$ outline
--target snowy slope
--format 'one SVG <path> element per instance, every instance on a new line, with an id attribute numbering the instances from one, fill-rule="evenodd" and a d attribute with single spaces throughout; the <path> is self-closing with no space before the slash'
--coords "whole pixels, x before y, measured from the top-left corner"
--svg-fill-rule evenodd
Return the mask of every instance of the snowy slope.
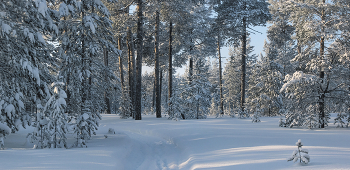
<path id="1" fill-rule="evenodd" d="M 70 169 L 137 170 L 180 169 L 184 170 L 205 169 L 221 170 L 244 169 L 350 169 L 350 134 L 348 128 L 336 128 L 332 125 L 324 130 L 292 129 L 278 127 L 279 118 L 261 118 L 262 122 L 253 124 L 250 119 L 222 118 L 212 118 L 197 120 L 188 120 L 172 121 L 165 118 L 156 119 L 153 115 L 143 116 L 143 120 L 137 121 L 130 119 L 124 120 L 115 115 L 104 115 L 97 135 L 88 144 L 88 148 L 58 149 L 32 149 L 33 145 L 26 142 L 25 137 L 27 133 L 31 132 L 31 128 L 21 129 L 18 133 L 9 135 L 5 141 L 5 150 L 0 150 L 1 160 L 1 169 Z M 308 149 L 311 161 L 307 166 L 298 163 L 286 162 L 296 148 L 295 143 L 298 139 L 302 140 L 304 149 Z M 108 128 L 113 128 L 117 134 L 108 134 Z M 71 139 L 68 143 L 74 143 Z"/>

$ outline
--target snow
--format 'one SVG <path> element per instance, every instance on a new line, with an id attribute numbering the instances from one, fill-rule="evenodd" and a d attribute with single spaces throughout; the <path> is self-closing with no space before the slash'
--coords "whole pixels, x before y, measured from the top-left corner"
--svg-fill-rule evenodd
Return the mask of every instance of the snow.
<path id="1" fill-rule="evenodd" d="M 88 23 L 93 34 L 95 34 L 96 30 L 95 32 L 95 28 L 92 22 L 88 22 Z"/>
<path id="2" fill-rule="evenodd" d="M 34 34 L 32 33 L 28 33 L 28 36 L 31 42 L 34 43 Z"/>
<path id="3" fill-rule="evenodd" d="M 60 107 L 62 105 L 66 106 L 66 103 L 65 99 L 60 97 L 57 101 L 57 103 Z"/>
<path id="4" fill-rule="evenodd" d="M 42 38 L 42 34 L 39 32 L 37 32 L 38 41 L 45 45 L 46 43 L 43 37 Z"/>
<path id="5" fill-rule="evenodd" d="M 24 104 L 21 100 L 17 100 L 17 101 L 19 108 L 24 109 Z"/>
<path id="6" fill-rule="evenodd" d="M 62 2 L 59 7 L 59 9 L 60 17 L 67 16 L 69 14 L 67 6 L 64 2 Z"/>
<path id="7" fill-rule="evenodd" d="M 10 134 L 11 133 L 11 129 L 6 125 L 5 124 L 0 122 L 0 132 L 2 135 L 2 133 L 6 134 Z M 1 135 L 0 136 L 3 137 Z"/>
<path id="8" fill-rule="evenodd" d="M 11 29 L 11 28 L 8 24 L 2 23 L 2 27 L 0 28 L 2 28 L 2 32 L 8 34 L 10 33 Z"/>
<path id="9" fill-rule="evenodd" d="M 37 67 L 34 67 L 32 70 L 33 77 L 36 79 L 36 83 L 39 85 L 40 85 L 40 81 L 39 70 Z"/>
<path id="10" fill-rule="evenodd" d="M 23 31 L 24 36 L 28 36 L 29 34 L 29 29 L 28 28 L 24 28 Z M 24 66 L 23 65 L 23 67 L 24 67 Z"/>
<path id="11" fill-rule="evenodd" d="M 10 135 L 5 139 L 5 150 L 0 150 L 2 157 L 1 169 L 80 169 L 129 170 L 170 170 L 174 169 L 189 170 L 196 170 L 200 169 L 211 170 L 256 169 L 313 169 L 317 170 L 336 169 L 349 169 L 350 161 L 349 128 L 338 128 L 330 122 L 331 126 L 324 129 L 311 130 L 300 128 L 284 128 L 278 127 L 279 117 L 261 117 L 261 123 L 251 123 L 251 119 L 239 119 L 226 117 L 220 118 L 209 117 L 201 120 L 186 120 L 172 121 L 165 117 L 156 119 L 154 115 L 143 115 L 142 120 L 120 119 L 118 115 L 102 115 L 102 119 L 96 136 L 87 142 L 87 148 L 56 149 L 33 149 L 33 145 L 26 143 L 26 134 L 33 132 L 33 128 L 22 129 L 18 132 Z M 298 139 L 302 139 L 305 149 L 309 149 L 312 159 L 307 165 L 285 161 L 296 148 L 295 143 Z M 67 143 L 71 145 L 75 140 L 73 134 L 69 134 Z M 110 128 L 115 129 L 115 134 L 108 133 Z"/>
<path id="12" fill-rule="evenodd" d="M 46 15 L 45 14 L 47 10 L 47 6 L 46 1 L 43 1 L 39 3 L 38 12 L 41 13 L 45 18 Z"/>
<path id="13" fill-rule="evenodd" d="M 7 112 L 7 117 L 10 118 L 11 118 L 11 115 L 15 113 L 15 107 L 11 104 L 10 104 L 6 106 L 4 111 L 5 111 L 6 114 Z"/>
<path id="14" fill-rule="evenodd" d="M 86 113 L 85 112 L 82 116 L 84 120 L 87 120 L 90 116 Z"/>

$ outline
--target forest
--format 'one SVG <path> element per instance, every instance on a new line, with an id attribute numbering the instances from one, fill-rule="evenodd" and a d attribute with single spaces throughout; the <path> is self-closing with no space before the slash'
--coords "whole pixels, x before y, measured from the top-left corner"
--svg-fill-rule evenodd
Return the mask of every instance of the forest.
<path id="1" fill-rule="evenodd" d="M 153 115 L 158 118 L 165 117 L 171 120 L 190 119 L 204 119 L 208 116 L 222 117 L 227 116 L 259 122 L 261 117 L 280 117 L 279 127 L 303 127 L 311 129 L 327 128 L 331 114 L 335 114 L 334 123 L 339 127 L 348 127 L 350 123 L 350 52 L 350 0 L 344 0 L 92 0 L 1 0 L 0 5 L 0 137 L 1 149 L 4 145 L 4 138 L 9 135 L 29 126 L 35 129 L 26 136 L 38 148 L 69 148 L 66 135 L 72 132 L 76 138 L 73 147 L 86 147 L 86 141 L 96 134 L 103 114 L 117 114 L 122 119 L 142 120 L 143 115 Z M 253 34 L 260 34 L 253 27 L 268 25 L 267 38 L 264 44 L 264 53 L 257 55 L 252 53 L 254 47 L 250 45 L 250 41 L 265 41 L 249 38 Z M 224 67 L 220 49 L 225 46 L 231 49 Z M 186 73 L 182 75 L 175 73 L 178 67 L 186 67 Z M 142 71 L 143 66 L 150 66 L 154 71 L 148 74 Z"/>

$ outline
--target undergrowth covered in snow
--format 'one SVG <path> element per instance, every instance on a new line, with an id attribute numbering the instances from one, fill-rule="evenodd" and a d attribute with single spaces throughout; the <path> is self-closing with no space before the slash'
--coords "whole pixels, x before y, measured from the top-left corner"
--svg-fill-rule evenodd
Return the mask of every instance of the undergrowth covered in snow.
<path id="1" fill-rule="evenodd" d="M 261 123 L 251 123 L 251 119 L 239 119 L 227 117 L 216 118 L 210 116 L 206 119 L 192 120 L 180 120 L 176 121 L 170 120 L 166 117 L 156 119 L 154 115 L 143 116 L 143 120 L 137 121 L 130 119 L 120 119 L 120 115 L 102 115 L 101 123 L 96 136 L 92 136 L 92 140 L 88 140 L 88 148 L 54 149 L 33 149 L 33 144 L 25 140 L 28 133 L 34 130 L 30 128 L 22 129 L 17 132 L 6 137 L 4 150 L 0 150 L 2 157 L 1 169 L 82 169 L 141 170 L 150 169 L 154 170 L 173 169 L 191 170 L 200 169 L 225 170 L 242 169 L 348 169 L 350 164 L 349 128 L 338 128 L 333 123 L 325 129 L 291 128 L 282 128 L 278 126 L 279 117 L 260 117 Z M 307 145 L 312 161 L 307 164 L 290 164 L 286 160 L 297 147 L 291 144 L 301 138 Z M 75 134 L 67 134 L 67 144 L 75 143 Z M 337 117 L 334 113 L 331 117 Z"/>

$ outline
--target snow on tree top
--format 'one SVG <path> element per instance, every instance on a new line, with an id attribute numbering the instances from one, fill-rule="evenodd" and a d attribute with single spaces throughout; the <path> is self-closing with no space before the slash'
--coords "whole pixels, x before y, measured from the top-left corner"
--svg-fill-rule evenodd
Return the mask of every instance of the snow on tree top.
<path id="1" fill-rule="evenodd" d="M 11 130 L 8 126 L 3 123 L 0 122 L 0 133 L 6 134 L 10 134 Z"/>
<path id="2" fill-rule="evenodd" d="M 87 120 L 90 116 L 86 113 L 85 112 L 82 116 L 84 120 Z"/>
<path id="3" fill-rule="evenodd" d="M 2 28 L 1 26 L 2 30 L 2 35 L 4 33 L 9 34 L 11 29 L 11 28 L 8 24 L 2 23 Z"/>
<path id="4" fill-rule="evenodd" d="M 296 146 L 303 146 L 301 142 L 301 139 L 300 139 L 296 142 Z"/>
<path id="5" fill-rule="evenodd" d="M 64 2 L 62 3 L 61 3 L 59 7 L 59 11 L 60 17 L 65 16 L 69 15 L 68 14 L 68 10 L 67 6 Z"/>
<path id="6" fill-rule="evenodd" d="M 47 10 L 47 6 L 46 1 L 43 1 L 39 3 L 38 8 L 38 12 L 41 13 L 45 18 L 46 15 L 45 14 Z"/>

